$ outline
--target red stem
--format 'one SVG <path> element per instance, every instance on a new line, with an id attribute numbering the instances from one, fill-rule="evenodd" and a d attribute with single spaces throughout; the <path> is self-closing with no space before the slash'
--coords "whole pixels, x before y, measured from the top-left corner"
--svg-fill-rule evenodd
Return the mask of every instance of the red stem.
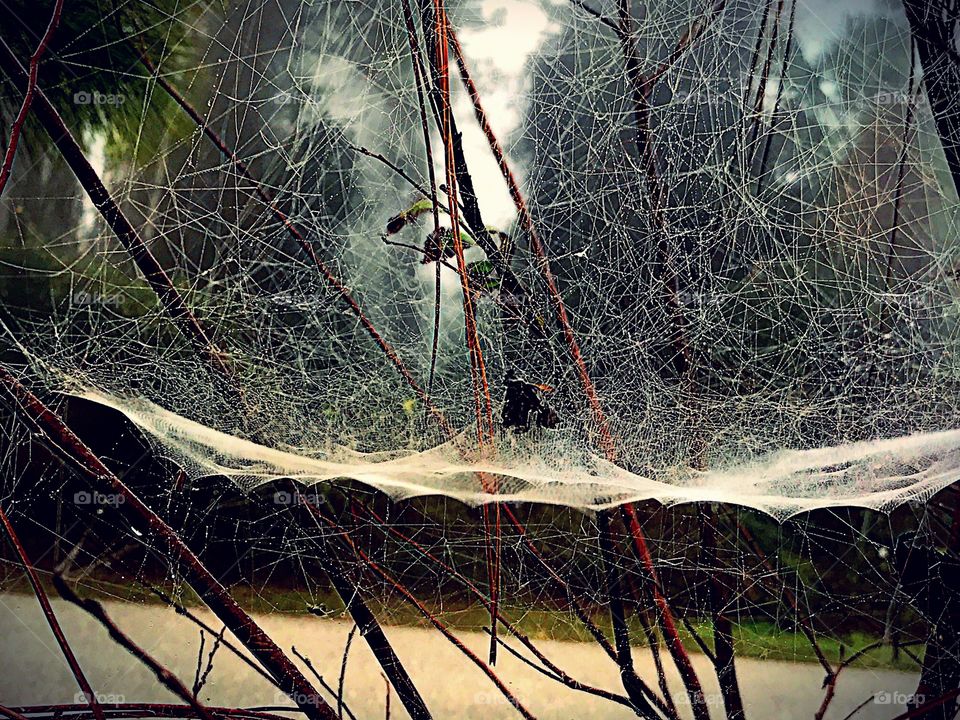
<path id="1" fill-rule="evenodd" d="M 39 577 L 7 515 L 0 506 L 0 520 L 10 541 L 19 557 L 48 624 L 80 688 L 88 702 L 91 710 L 97 720 L 104 720 L 103 712 L 90 685 L 65 636 L 44 590 Z"/>
<path id="2" fill-rule="evenodd" d="M 18 145 L 19 137 L 37 91 L 39 61 L 46 50 L 60 21 L 63 7 L 63 0 L 55 0 L 54 9 L 45 32 L 29 60 L 28 79 L 27 86 L 19 112 L 12 126 L 10 139 L 0 171 L 0 194 L 1 196 L 10 176 Z"/>

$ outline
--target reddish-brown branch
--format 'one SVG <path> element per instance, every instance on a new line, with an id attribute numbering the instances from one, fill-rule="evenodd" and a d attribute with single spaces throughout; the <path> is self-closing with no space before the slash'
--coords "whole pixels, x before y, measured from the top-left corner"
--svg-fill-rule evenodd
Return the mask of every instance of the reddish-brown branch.
<path id="1" fill-rule="evenodd" d="M 31 426 L 35 427 L 69 458 L 97 489 L 124 498 L 116 507 L 128 520 L 165 544 L 173 561 L 198 595 L 223 624 L 227 626 L 242 645 L 269 671 L 283 691 L 289 695 L 310 720 L 335 720 L 335 714 L 299 670 L 273 641 L 237 603 L 170 526 L 166 523 L 114 474 L 63 422 L 57 414 L 48 408 L 4 367 L 0 365 L 0 385 L 11 399 L 14 410 Z"/>
<path id="2" fill-rule="evenodd" d="M 434 74 L 441 117 L 441 125 L 445 154 L 445 175 L 450 204 L 451 231 L 462 292 L 466 338 L 471 362 L 471 372 L 477 428 L 477 441 L 482 453 L 485 444 L 493 445 L 495 440 L 491 397 L 484 359 L 476 323 L 476 315 L 459 225 L 457 162 L 455 153 L 450 84 L 448 35 L 452 38 L 443 0 L 434 0 L 435 40 Z M 494 503 L 492 515 L 490 505 L 483 505 L 482 512 L 487 540 L 485 550 L 491 601 L 491 642 L 489 650 L 489 663 L 495 665 L 497 650 L 497 623 L 496 610 L 499 601 L 500 523 L 499 505 Z M 482 474 L 483 490 L 491 495 L 497 493 L 497 482 Z"/>
<path id="3" fill-rule="evenodd" d="M 0 705 L 0 715 L 6 716 L 10 720 L 26 720 L 26 718 L 15 710 L 2 705 Z"/>
<path id="4" fill-rule="evenodd" d="M 131 639 L 110 619 L 100 603 L 94 600 L 80 598 L 60 574 L 53 574 L 54 586 L 63 599 L 79 607 L 91 615 L 105 628 L 112 639 L 150 669 L 161 684 L 188 704 L 201 720 L 214 720 L 212 715 L 176 676 Z"/>
<path id="5" fill-rule="evenodd" d="M 531 248 L 538 259 L 538 267 L 546 282 L 549 295 L 586 396 L 601 435 L 601 446 L 608 459 L 614 461 L 617 455 L 604 411 L 597 395 L 554 277 L 550 268 L 545 248 L 538 234 L 517 181 L 506 160 L 505 154 L 494 132 L 480 100 L 479 93 L 470 73 L 454 30 L 448 23 L 449 37 L 463 82 L 471 99 L 475 115 L 482 129 L 507 185 L 523 226 L 528 235 Z M 672 62 L 699 37 L 707 23 L 699 23 L 692 26 L 681 39 Z M 718 13 L 726 4 L 721 0 L 715 4 L 712 15 Z M 653 76 L 655 80 L 667 70 L 666 66 Z M 624 32 L 630 33 L 630 29 L 621 27 Z"/>
<path id="6" fill-rule="evenodd" d="M 48 625 L 54 636 L 80 689 L 88 702 L 96 720 L 104 720 L 102 709 L 65 636 L 54 612 L 38 575 L 8 517 L 0 506 L 0 522 L 3 526 L 7 536 L 13 546 L 28 577 L 31 586 L 36 596 Z"/>
<path id="7" fill-rule="evenodd" d="M 837 683 L 840 674 L 843 669 L 851 665 L 869 652 L 885 645 L 886 641 L 882 639 L 867 645 L 840 662 L 835 671 L 830 674 L 827 679 L 826 684 L 825 694 L 820 706 L 814 716 L 814 720 L 822 720 L 827 710 L 835 695 Z M 915 642 L 907 643 L 907 645 L 914 645 L 921 644 L 919 640 Z"/>
<path id="8" fill-rule="evenodd" d="M 650 551 L 644 536 L 635 507 L 631 504 L 621 505 L 621 513 L 629 536 L 633 542 L 633 547 L 642 568 L 656 607 L 656 616 L 668 650 L 686 688 L 696 720 L 709 720 L 709 712 L 702 686 L 682 642 L 668 601 L 662 591 Z"/>
<path id="9" fill-rule="evenodd" d="M 530 245 L 538 261 L 538 268 L 547 285 L 549 296 L 582 385 L 601 435 L 601 446 L 608 459 L 615 459 L 616 453 L 606 417 L 590 376 L 556 281 L 550 267 L 545 247 L 538 234 L 517 181 L 508 164 L 503 150 L 493 130 L 480 100 L 479 93 L 466 65 L 462 50 L 452 26 L 447 22 L 448 33 L 462 79 L 470 97 L 474 112 L 508 187 Z"/>
<path id="10" fill-rule="evenodd" d="M 933 710 L 941 707 L 947 703 L 956 699 L 960 694 L 960 688 L 951 690 L 932 700 L 928 701 L 891 719 L 894 720 L 910 720 L 921 717 Z"/>
<path id="11" fill-rule="evenodd" d="M 101 705 L 110 720 L 120 720 L 138 718 L 199 718 L 197 711 L 189 705 L 154 703 L 105 703 Z M 53 705 L 36 705 L 7 708 L 19 717 L 34 720 L 82 720 L 93 717 L 88 706 L 80 704 L 55 704 Z M 267 711 L 219 706 L 206 706 L 206 710 L 217 718 L 230 718 L 234 720 L 290 720 L 287 716 L 275 714 Z M 296 708 L 276 708 L 285 712 L 293 712 Z"/>
<path id="12" fill-rule="evenodd" d="M 233 372 L 224 353 L 219 349 L 190 309 L 168 275 L 113 198 L 56 110 L 40 88 L 36 88 L 32 105 L 37 117 L 97 209 L 134 261 L 169 316 L 219 377 L 226 380 L 231 391 L 238 395 L 242 394 L 236 385 Z M 0 66 L 8 76 L 24 88 L 29 81 L 29 76 L 4 40 L 0 39 Z"/>
<path id="13" fill-rule="evenodd" d="M 12 126 L 10 138 L 0 170 L 0 196 L 9 179 L 18 146 L 19 138 L 26 120 L 37 90 L 39 62 L 49 45 L 61 19 L 63 0 L 55 0 L 53 11 L 44 34 L 30 58 L 28 72 L 28 80 L 21 106 Z"/>

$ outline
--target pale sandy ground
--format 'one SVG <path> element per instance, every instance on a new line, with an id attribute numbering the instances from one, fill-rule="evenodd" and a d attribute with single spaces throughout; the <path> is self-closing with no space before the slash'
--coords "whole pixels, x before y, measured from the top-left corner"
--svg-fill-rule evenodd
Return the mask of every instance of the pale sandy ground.
<path id="1" fill-rule="evenodd" d="M 436 718 L 492 719 L 519 717 L 485 676 L 438 633 L 417 628 L 389 627 L 386 632 Z M 76 687 L 34 599 L 28 595 L 0 595 L 0 704 L 7 706 L 75 701 Z M 107 701 L 175 701 L 143 666 L 113 643 L 99 625 L 79 609 L 54 600 L 54 607 L 94 688 Z M 823 673 L 819 666 L 744 659 L 737 664 L 749 720 L 812 718 L 821 700 Z M 194 626 L 166 607 L 107 603 L 108 614 L 138 643 L 190 685 L 196 664 L 198 633 Z M 496 669 L 535 716 L 542 719 L 595 718 L 606 720 L 635 717 L 622 706 L 560 686 L 504 653 Z M 335 686 L 349 622 L 304 616 L 266 615 L 257 620 L 287 652 L 292 645 L 309 657 L 328 681 Z M 201 699 L 210 705 L 257 706 L 288 704 L 285 699 L 229 652 L 221 651 Z M 344 699 L 361 720 L 384 717 L 384 684 L 378 667 L 361 637 L 356 636 L 350 657 Z M 906 694 L 917 684 L 915 675 L 890 671 L 846 669 L 827 717 L 839 720 L 874 693 Z M 615 667 L 596 645 L 560 642 L 540 642 L 541 649 L 573 677 L 616 692 L 621 690 Z M 870 702 L 856 717 L 866 720 L 888 720 L 903 711 L 902 698 L 899 705 Z M 656 681 L 649 653 L 638 649 L 635 662 L 642 677 Z M 482 657 L 489 641 L 479 634 L 459 633 L 459 638 Z M 709 677 L 704 657 L 693 656 L 702 678 Z M 394 695 L 391 718 L 406 718 Z M 706 683 L 708 698 L 715 699 L 716 684 Z M 212 626 L 220 627 L 208 613 L 198 611 Z M 714 718 L 722 717 L 721 708 L 713 708 Z"/>

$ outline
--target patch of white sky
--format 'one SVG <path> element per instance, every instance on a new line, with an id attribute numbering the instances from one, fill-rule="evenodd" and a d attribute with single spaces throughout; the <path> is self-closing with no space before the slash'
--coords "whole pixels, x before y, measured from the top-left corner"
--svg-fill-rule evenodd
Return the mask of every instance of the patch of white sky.
<path id="1" fill-rule="evenodd" d="M 463 24 L 458 34 L 471 75 L 477 86 L 481 101 L 493 131 L 506 150 L 508 161 L 519 183 L 523 186 L 524 168 L 519 158 L 510 155 L 509 141 L 523 121 L 531 78 L 529 74 L 530 60 L 541 48 L 547 37 L 560 31 L 560 26 L 553 22 L 540 2 L 521 0 L 482 0 L 478 6 L 482 23 Z M 471 101 L 458 77 L 452 77 L 453 108 L 462 136 L 464 152 L 485 222 L 490 227 L 509 231 L 516 217 L 516 211 L 504 178 L 482 130 L 475 120 Z M 459 281 L 451 270 L 443 270 L 443 288 L 449 292 L 459 292 Z M 435 153 L 437 178 L 443 178 L 442 153 Z M 433 269 L 425 266 L 420 273 L 424 282 L 432 282 Z M 467 252 L 467 261 L 480 259 L 479 249 Z M 440 136 L 435 133 L 435 145 L 441 146 Z M 451 58 L 451 73 L 456 74 L 457 70 Z"/>
<path id="2" fill-rule="evenodd" d="M 546 5 L 573 5 L 567 0 L 480 0 L 479 8 L 483 23 L 467 24 L 459 30 L 459 36 L 490 122 L 499 139 L 508 147 L 510 137 L 522 123 L 530 80 L 530 61 L 541 49 L 548 38 L 562 30 L 551 18 L 553 14 Z M 845 37 L 851 17 L 895 13 L 895 5 L 887 0 L 797 0 L 795 34 L 798 50 L 811 65 Z M 515 218 L 515 209 L 500 172 L 482 132 L 475 122 L 469 98 L 458 83 L 452 83 L 459 90 L 454 101 L 454 110 L 460 122 L 466 154 L 486 222 L 498 228 L 507 228 Z M 833 79 L 821 78 L 820 89 L 828 100 L 839 100 L 839 90 Z M 779 78 L 772 76 L 765 90 L 766 104 L 772 108 Z M 522 184 L 524 168 L 518 158 L 508 158 Z M 594 0 L 593 6 L 602 11 L 607 9 L 602 1 Z M 442 176 L 442 165 L 437 168 Z"/>
<path id="3" fill-rule="evenodd" d="M 476 82 L 483 105 L 495 133 L 504 145 L 522 123 L 530 79 L 528 71 L 530 58 L 537 53 L 548 36 L 560 30 L 559 26 L 551 22 L 547 13 L 540 3 L 521 0 L 482 0 L 480 7 L 483 23 L 464 26 L 458 33 L 471 74 Z M 498 165 L 478 124 L 474 121 L 471 101 L 459 82 L 455 84 L 459 91 L 454 100 L 454 112 L 460 120 L 459 128 L 463 133 L 464 150 L 474 183 L 477 187 L 485 222 L 498 228 L 507 228 L 515 217 L 515 209 Z M 521 183 L 524 171 L 515 158 L 508 158 Z"/>

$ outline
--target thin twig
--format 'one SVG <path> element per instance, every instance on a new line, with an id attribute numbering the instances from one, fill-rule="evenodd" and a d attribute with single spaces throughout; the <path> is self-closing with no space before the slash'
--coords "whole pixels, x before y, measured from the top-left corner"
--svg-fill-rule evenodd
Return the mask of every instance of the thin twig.
<path id="1" fill-rule="evenodd" d="M 342 718 L 343 699 L 346 674 L 349 653 L 355 633 L 358 628 L 358 624 L 354 624 L 350 630 L 347 637 L 342 656 L 336 696 L 337 700 L 337 709 L 338 713 Z"/>
<path id="2" fill-rule="evenodd" d="M 37 89 L 39 62 L 48 47 L 59 24 L 62 14 L 63 0 L 55 0 L 54 7 L 45 32 L 29 60 L 28 81 L 25 93 L 18 113 L 11 128 L 10 140 L 5 153 L 3 163 L 0 169 L 0 194 L 1 196 L 11 174 L 13 162 L 17 151 L 20 134 L 25 123 Z"/>
<path id="3" fill-rule="evenodd" d="M 5 716 L 11 720 L 27 720 L 23 715 L 12 709 L 2 705 L 0 705 L 0 714 Z"/>
<path id="4" fill-rule="evenodd" d="M 660 642 L 655 633 L 643 609 L 638 609 L 635 614 L 640 623 L 647 640 L 658 678 L 658 686 L 665 701 L 665 713 L 673 720 L 679 720 L 679 714 L 667 681 L 664 667 L 659 647 Z M 635 593 L 636 591 L 631 582 L 631 587 Z"/>
<path id="5" fill-rule="evenodd" d="M 203 630 L 215 636 L 215 632 L 211 627 L 181 604 L 156 587 L 147 584 L 148 589 L 162 601 L 172 607 L 176 613 L 186 618 Z M 255 672 L 272 685 L 279 688 L 274 678 L 269 675 L 266 671 L 221 634 L 221 644 L 229 650 Z"/>
<path id="6" fill-rule="evenodd" d="M 26 121 L 37 90 L 37 78 L 40 68 L 40 59 L 46 51 L 60 22 L 60 17 L 63 10 L 63 0 L 56 0 L 53 5 L 53 11 L 47 24 L 47 28 L 30 58 L 30 62 L 27 74 L 27 88 L 23 95 L 23 100 L 20 105 L 20 110 L 10 130 L 10 141 L 7 146 L 7 150 L 3 157 L 3 165 L 0 169 L 0 195 L 2 195 L 9 179 L 20 138 L 20 134 Z"/>
<path id="7" fill-rule="evenodd" d="M 629 536 L 632 540 L 632 546 L 642 569 L 644 578 L 653 598 L 658 624 L 664 636 L 667 648 L 684 684 L 696 720 L 709 720 L 709 712 L 702 686 L 680 637 L 669 603 L 661 588 L 650 551 L 633 504 L 626 504 L 621 507 L 621 514 Z"/>
<path id="8" fill-rule="evenodd" d="M 719 526 L 715 504 L 708 504 L 700 513 L 702 524 L 702 545 L 704 553 L 704 564 L 709 574 L 709 594 L 712 622 L 714 653 L 709 655 L 715 669 L 728 720 L 744 720 L 745 712 L 736 669 L 734 641 L 732 631 L 732 622 L 727 611 L 731 593 L 721 579 L 721 568 L 717 550 L 719 533 Z"/>
<path id="9" fill-rule="evenodd" d="M 306 539 L 318 550 L 323 570 L 343 602 L 348 613 L 382 669 L 392 682 L 404 707 L 413 720 L 431 720 L 431 715 L 423 699 L 385 634 L 378 620 L 368 606 L 358 585 L 350 577 L 350 570 L 344 558 L 343 549 L 336 544 L 336 537 L 323 537 L 319 540 L 311 536 Z M 294 482 L 290 482 L 291 495 L 297 499 L 297 504 L 290 507 L 285 515 L 297 528 L 303 529 L 294 511 L 300 508 L 305 499 Z M 342 698 L 347 653 L 352 639 L 352 631 L 345 652 L 341 674 L 341 685 L 337 695 Z M 317 521 L 310 517 L 311 525 Z"/>
<path id="10" fill-rule="evenodd" d="M 780 107 L 782 102 L 783 92 L 787 77 L 788 64 L 790 59 L 795 33 L 795 23 L 797 4 L 797 0 L 792 0 L 787 29 L 787 40 L 784 51 L 780 76 L 777 86 L 777 92 L 771 114 L 770 127 L 764 138 L 764 147 L 760 162 L 755 195 L 759 197 L 763 182 L 766 175 L 765 169 L 767 164 L 772 143 L 773 135 L 779 124 Z"/>
<path id="11" fill-rule="evenodd" d="M 610 29 L 619 37 L 623 34 L 622 28 L 599 11 L 591 7 L 583 0 L 572 0 L 573 4 L 602 23 Z"/>
<path id="12" fill-rule="evenodd" d="M 695 643 L 699 648 L 702 654 L 709 659 L 711 663 L 715 666 L 717 665 L 717 659 L 713 652 L 706 642 L 689 620 L 685 616 L 681 621 Z"/>
<path id="13" fill-rule="evenodd" d="M 52 578 L 54 586 L 63 599 L 78 606 L 92 616 L 105 628 L 112 639 L 150 669 L 161 684 L 188 704 L 202 720 L 214 720 L 214 715 L 199 702 L 185 685 L 171 672 L 125 634 L 109 617 L 100 603 L 94 599 L 81 599 L 60 574 L 54 574 Z"/>
<path id="14" fill-rule="evenodd" d="M 198 718 L 198 713 L 189 705 L 183 705 L 159 703 L 103 703 L 102 706 L 109 720 L 120 720 L 138 718 Z M 93 717 L 87 705 L 78 704 L 55 704 L 23 706 L 9 709 L 19 718 L 27 718 L 31 720 L 85 720 Z M 275 714 L 262 708 L 237 708 L 207 705 L 206 709 L 217 718 L 229 718 L 235 720 L 290 720 L 288 716 Z M 289 712 L 296 712 L 296 708 L 276 707 L 276 711 Z"/>
<path id="15" fill-rule="evenodd" d="M 206 683 L 213 668 L 214 658 L 223 641 L 223 636 L 227 628 L 224 626 L 218 635 L 214 635 L 214 643 L 208 655 L 205 668 L 201 674 L 195 679 L 195 683 L 192 690 L 194 697 L 197 697 Z"/>
<path id="16" fill-rule="evenodd" d="M 385 675 L 384 676 L 381 672 L 381 676 L 385 683 L 385 720 L 390 720 L 391 687 L 389 682 Z"/>
<path id="17" fill-rule="evenodd" d="M 32 588 L 48 624 L 57 642 L 78 685 L 87 701 L 96 720 L 104 720 L 103 711 L 65 636 L 54 612 L 38 575 L 8 517 L 0 506 L 0 522 L 3 526 L 7 536 L 14 548 L 26 573 Z"/>
<path id="18" fill-rule="evenodd" d="M 438 198 L 433 156 L 424 95 L 424 88 L 426 81 L 426 74 L 418 42 L 410 0 L 402 0 L 403 9 L 411 58 L 415 77 L 416 90 L 430 186 L 430 196 L 435 238 L 440 236 Z M 428 398 L 433 396 L 436 366 L 438 354 L 441 312 L 441 279 L 440 260 L 439 255 L 435 266 L 434 291 L 434 312 L 433 333 L 427 391 Z"/>
<path id="19" fill-rule="evenodd" d="M 306 656 L 298 652 L 295 646 L 291 648 L 292 654 L 303 662 L 305 666 L 309 669 L 319 684 L 333 696 L 337 698 L 339 703 L 338 712 L 341 710 L 346 713 L 350 720 L 358 720 L 342 697 L 334 688 L 329 685 L 316 669 L 310 659 Z"/>

